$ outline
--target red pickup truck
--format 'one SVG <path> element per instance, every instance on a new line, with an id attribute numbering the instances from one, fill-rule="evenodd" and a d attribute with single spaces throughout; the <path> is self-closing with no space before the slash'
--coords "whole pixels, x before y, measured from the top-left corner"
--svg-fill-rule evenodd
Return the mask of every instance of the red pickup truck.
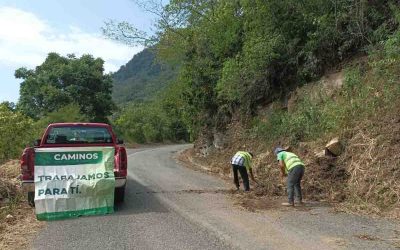
<path id="1" fill-rule="evenodd" d="M 36 140 L 33 147 L 29 147 L 24 149 L 20 162 L 21 166 L 21 175 L 23 191 L 27 192 L 29 205 L 34 205 L 34 166 L 35 148 L 69 147 L 90 147 L 99 146 L 114 147 L 115 149 L 114 163 L 115 185 L 115 203 L 123 202 L 124 198 L 126 184 L 127 170 L 127 155 L 125 147 L 122 146 L 123 142 L 122 140 L 117 139 L 110 125 L 102 123 L 55 123 L 49 125 L 45 131 L 41 139 Z"/>

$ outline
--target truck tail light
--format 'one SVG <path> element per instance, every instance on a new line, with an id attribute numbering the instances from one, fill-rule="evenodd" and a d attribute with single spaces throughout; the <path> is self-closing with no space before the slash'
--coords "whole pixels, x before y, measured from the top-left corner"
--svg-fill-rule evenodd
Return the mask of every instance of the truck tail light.
<path id="1" fill-rule="evenodd" d="M 117 153 L 118 160 L 118 164 L 117 175 L 120 177 L 125 177 L 127 174 L 127 156 L 126 149 L 123 147 L 119 147 L 118 150 L 118 155 Z"/>
<path id="2" fill-rule="evenodd" d="M 34 176 L 33 177 L 34 169 L 34 149 L 32 148 L 26 148 L 24 150 L 20 160 L 21 172 L 22 176 L 22 180 L 33 180 Z"/>
<path id="3" fill-rule="evenodd" d="M 120 148 L 120 165 L 121 170 L 125 170 L 126 172 L 127 168 L 127 156 L 126 149 L 124 148 Z"/>

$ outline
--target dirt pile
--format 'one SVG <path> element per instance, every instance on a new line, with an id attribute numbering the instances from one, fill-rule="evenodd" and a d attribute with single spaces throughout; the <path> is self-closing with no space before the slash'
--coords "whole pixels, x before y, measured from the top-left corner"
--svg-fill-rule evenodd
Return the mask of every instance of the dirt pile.
<path id="1" fill-rule="evenodd" d="M 227 178 L 232 178 L 232 174 L 230 162 L 231 157 L 239 150 L 247 150 L 252 151 L 255 155 L 253 162 L 253 168 L 257 179 L 260 185 L 253 186 L 255 196 L 283 196 L 286 192 L 286 188 L 285 179 L 280 179 L 280 171 L 277 162 L 276 157 L 273 153 L 273 148 L 269 148 L 256 140 L 251 141 L 236 137 L 231 139 L 229 146 L 223 149 L 212 151 L 209 155 L 205 157 L 194 149 L 186 152 L 185 154 L 191 154 L 190 161 L 196 163 L 197 167 L 205 169 L 209 172 L 218 174 Z M 306 164 L 306 174 L 303 181 L 304 192 L 307 200 L 319 200 L 342 201 L 346 198 L 345 183 L 349 176 L 346 170 L 342 165 L 338 163 L 338 159 L 333 157 L 327 157 L 322 160 L 315 154 L 324 148 L 323 142 L 317 144 L 313 143 L 301 143 L 300 146 L 292 147 L 291 151 L 299 155 Z M 236 125 L 234 129 L 239 129 Z M 276 145 L 280 145 L 278 141 Z M 237 147 L 234 145 L 242 145 Z"/>
<path id="2" fill-rule="evenodd" d="M 306 173 L 303 180 L 303 186 L 305 197 L 306 199 L 320 201 L 320 200 L 339 201 L 343 201 L 345 198 L 345 194 L 344 189 L 346 180 L 348 179 L 348 175 L 345 169 L 337 163 L 337 158 L 333 157 L 328 157 L 320 158 L 315 152 L 320 151 L 321 147 L 304 143 L 302 143 L 299 147 L 291 149 L 290 150 L 301 157 L 306 166 Z M 268 152 L 259 154 L 254 161 L 254 165 L 257 175 L 263 186 L 263 193 L 266 195 L 280 196 L 286 194 L 286 179 L 281 179 L 279 167 L 278 168 L 276 157 L 273 153 Z M 260 192 L 258 187 L 255 192 Z"/>

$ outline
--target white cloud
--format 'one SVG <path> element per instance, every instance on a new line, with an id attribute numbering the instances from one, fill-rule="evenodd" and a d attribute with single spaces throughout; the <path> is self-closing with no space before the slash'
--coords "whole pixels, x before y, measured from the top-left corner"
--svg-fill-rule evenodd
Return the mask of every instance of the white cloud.
<path id="1" fill-rule="evenodd" d="M 96 57 L 101 57 L 105 62 L 105 66 L 106 72 L 115 71 L 123 64 L 124 64 L 143 48 L 139 47 L 134 48 L 122 45 L 106 39 L 99 34 L 89 33 L 83 31 L 78 27 L 71 27 L 66 31 L 61 32 L 52 27 L 49 23 L 41 19 L 32 13 L 10 7 L 0 7 L 0 65 L 7 66 L 22 67 L 20 66 L 33 67 L 39 65 L 43 62 L 49 52 L 56 52 L 62 55 L 74 53 L 78 56 L 85 54 L 91 54 Z"/>

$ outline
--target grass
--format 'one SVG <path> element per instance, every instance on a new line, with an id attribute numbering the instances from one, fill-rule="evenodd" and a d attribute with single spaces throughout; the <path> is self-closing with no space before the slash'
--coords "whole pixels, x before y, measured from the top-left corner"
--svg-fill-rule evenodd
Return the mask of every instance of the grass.
<path id="1" fill-rule="evenodd" d="M 18 194 L 18 195 L 10 199 L 8 203 L 3 206 L 0 206 L 0 221 L 2 224 L 8 214 L 13 215 L 14 211 L 18 208 L 19 208 L 20 203 L 23 201 L 23 196 L 22 194 Z M 1 233 L 1 229 L 0 231 Z"/>
<path id="2" fill-rule="evenodd" d="M 309 90 L 308 92 L 300 93 L 294 110 L 290 112 L 283 110 L 276 109 L 269 112 L 267 120 L 263 121 L 259 118 L 254 118 L 250 132 L 253 137 L 261 137 L 267 142 L 273 142 L 281 138 L 287 138 L 290 144 L 295 145 L 303 141 L 310 141 L 333 134 L 341 134 L 347 129 L 375 114 L 381 108 L 393 102 L 399 96 L 400 91 L 393 78 L 389 78 L 384 81 L 380 80 L 378 76 L 364 73 L 365 69 L 360 65 L 355 67 L 351 67 L 345 70 L 344 86 L 332 96 L 328 96 L 320 86 L 316 85 L 314 89 Z"/>

